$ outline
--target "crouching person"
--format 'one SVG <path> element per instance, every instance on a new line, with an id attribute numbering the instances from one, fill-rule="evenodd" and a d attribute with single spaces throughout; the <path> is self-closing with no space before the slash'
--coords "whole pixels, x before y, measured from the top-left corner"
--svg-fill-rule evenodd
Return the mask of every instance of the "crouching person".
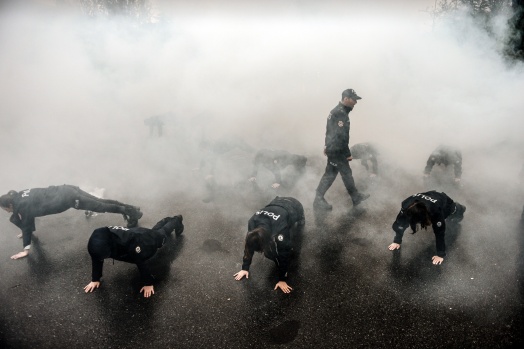
<path id="1" fill-rule="evenodd" d="M 146 263 L 147 260 L 154 256 L 158 249 L 162 247 L 166 240 L 174 230 L 177 237 L 184 231 L 183 218 L 180 214 L 173 217 L 167 217 L 158 222 L 154 227 L 150 229 L 141 227 L 129 228 L 118 226 L 112 226 L 100 228 L 93 231 L 88 243 L 88 251 L 91 257 L 92 263 L 92 281 L 84 287 L 85 293 L 92 292 L 100 286 L 100 281 L 102 274 L 104 259 L 110 258 L 117 260 L 136 264 L 138 268 L 145 285 L 140 291 L 146 298 L 154 294 L 154 289 L 153 285 L 154 279 Z"/>
<path id="2" fill-rule="evenodd" d="M 432 257 L 432 263 L 438 265 L 442 263 L 446 254 L 445 236 L 446 226 L 446 220 L 450 222 L 459 223 L 463 218 L 466 208 L 465 206 L 453 201 L 449 196 L 442 192 L 430 191 L 428 192 L 415 194 L 409 197 L 402 202 L 400 211 L 392 227 L 395 232 L 393 243 L 388 246 L 388 250 L 395 250 L 400 249 L 404 232 L 410 226 L 414 235 L 417 231 L 419 226 L 426 230 L 428 226 L 432 226 L 436 241 L 436 248 L 437 254 Z"/>
<path id="3" fill-rule="evenodd" d="M 278 281 L 274 289 L 280 288 L 285 293 L 289 293 L 293 290 L 287 283 L 287 273 L 294 242 L 293 233 L 300 233 L 305 223 L 304 212 L 302 204 L 296 199 L 289 197 L 277 197 L 262 209 L 256 212 L 250 219 L 248 223 L 248 232 L 246 238 L 242 269 L 234 275 L 236 281 L 240 280 L 244 277 L 249 278 L 249 269 L 253 258 L 254 252 L 264 253 L 265 257 L 272 260 L 276 263 L 278 270 Z"/>

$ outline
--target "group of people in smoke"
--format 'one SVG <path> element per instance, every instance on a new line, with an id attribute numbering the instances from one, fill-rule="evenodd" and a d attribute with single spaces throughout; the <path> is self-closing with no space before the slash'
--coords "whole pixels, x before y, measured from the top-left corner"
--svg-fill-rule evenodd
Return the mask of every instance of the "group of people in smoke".
<path id="1" fill-rule="evenodd" d="M 63 212 L 70 208 L 95 212 L 121 213 L 128 226 L 111 226 L 95 229 L 88 242 L 88 249 L 92 262 L 92 281 L 84 288 L 86 292 L 91 292 L 100 286 L 104 258 L 110 258 L 136 264 L 144 281 L 144 287 L 140 290 L 146 298 L 154 294 L 153 279 L 146 263 L 174 232 L 177 237 L 184 231 L 182 215 L 165 217 L 150 229 L 137 226 L 142 214 L 140 208 L 112 200 L 100 199 L 74 186 L 64 185 L 10 192 L 0 197 L 0 207 L 12 214 L 10 220 L 22 230 L 23 250 L 10 258 L 17 259 L 28 256 L 31 244 L 31 235 L 36 230 L 34 218 Z M 246 235 L 242 269 L 233 275 L 236 281 L 249 277 L 249 270 L 255 252 L 260 252 L 276 263 L 278 271 L 278 281 L 274 288 L 289 294 L 292 289 L 287 283 L 287 272 L 297 234 L 301 234 L 305 223 L 304 206 L 294 197 L 277 197 L 267 205 L 253 214 L 248 223 L 248 231 Z M 359 192 L 355 185 L 349 162 L 359 158 L 372 178 L 378 174 L 377 148 L 368 143 L 361 143 L 349 148 L 350 113 L 361 98 L 353 89 L 343 90 L 341 101 L 330 112 L 327 119 L 324 153 L 327 158 L 325 171 L 317 187 L 313 206 L 315 210 L 329 211 L 333 208 L 323 197 L 340 172 L 345 187 L 356 207 L 371 195 Z M 447 223 L 456 223 L 462 221 L 466 206 L 454 201 L 445 193 L 430 191 L 422 193 L 417 193 L 405 199 L 392 227 L 395 233 L 393 241 L 388 247 L 389 251 L 400 249 L 404 232 L 409 226 L 415 234 L 419 226 L 424 229 L 431 225 L 436 238 L 437 254 L 432 257 L 432 264 L 441 264 L 446 253 L 444 237 Z M 252 173 L 248 180 L 255 183 L 259 168 L 263 166 L 274 174 L 274 182 L 270 187 L 279 188 L 284 182 L 280 171 L 291 164 L 298 176 L 304 173 L 307 160 L 304 156 L 292 154 L 286 151 L 263 149 L 255 153 Z M 201 168 L 208 167 L 207 183 L 209 196 L 207 202 L 213 200 L 216 185 L 213 174 L 217 156 L 237 147 L 250 151 L 254 150 L 244 142 L 203 143 L 202 148 L 209 154 L 201 161 Z M 454 165 L 455 181 L 460 181 L 462 169 L 462 157 L 460 151 L 442 145 L 430 155 L 423 173 L 428 176 L 435 164 Z"/>

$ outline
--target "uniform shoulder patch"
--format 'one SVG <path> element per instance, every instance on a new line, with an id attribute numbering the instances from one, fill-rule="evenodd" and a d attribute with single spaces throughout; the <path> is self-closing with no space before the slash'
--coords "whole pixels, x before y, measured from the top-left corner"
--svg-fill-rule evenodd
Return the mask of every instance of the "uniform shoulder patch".
<path id="1" fill-rule="evenodd" d="M 141 252 L 141 250 L 140 246 L 136 246 L 135 251 L 137 254 Z"/>
<path id="2" fill-rule="evenodd" d="M 343 121 L 338 121 L 338 125 L 339 127 L 343 127 L 344 125 Z"/>
<path id="3" fill-rule="evenodd" d="M 439 223 L 438 221 L 436 225 L 438 226 L 436 227 L 441 227 L 442 225 L 443 224 L 439 221 Z"/>
<path id="4" fill-rule="evenodd" d="M 278 241 L 283 241 L 284 240 L 284 236 L 281 234 L 280 233 L 277 237 Z"/>

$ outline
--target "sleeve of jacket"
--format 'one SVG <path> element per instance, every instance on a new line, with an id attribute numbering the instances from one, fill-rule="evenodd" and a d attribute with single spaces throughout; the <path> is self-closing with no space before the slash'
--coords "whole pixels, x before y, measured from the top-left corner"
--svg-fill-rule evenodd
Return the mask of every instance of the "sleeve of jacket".
<path id="1" fill-rule="evenodd" d="M 436 244 L 437 256 L 441 257 L 445 257 L 446 255 L 445 235 L 446 225 L 444 217 L 439 217 L 438 219 L 433 222 L 432 221 L 432 225 L 436 240 Z"/>
<path id="2" fill-rule="evenodd" d="M 249 271 L 250 266 L 252 262 L 252 259 L 254 254 L 254 250 L 251 250 L 247 245 L 247 243 L 246 243 L 244 251 L 242 267 L 242 270 Z"/>
<path id="3" fill-rule="evenodd" d="M 407 228 L 409 225 L 409 219 L 403 210 L 400 210 L 395 221 L 392 226 L 392 228 L 395 232 L 395 236 L 393 242 L 401 245 L 404 232 Z"/>
<path id="4" fill-rule="evenodd" d="M 145 286 L 152 286 L 154 282 L 154 278 L 146 262 L 142 261 L 143 262 L 137 262 L 136 264 L 138 268 Z"/>
<path id="5" fill-rule="evenodd" d="M 335 152 L 341 154 L 347 158 L 347 157 L 351 156 L 351 152 L 349 148 L 349 135 L 346 129 L 343 124 L 346 116 L 335 113 L 327 120 L 325 143 L 325 146 L 328 152 Z M 343 126 L 339 126 L 339 122 L 342 123 Z"/>
<path id="6" fill-rule="evenodd" d="M 292 249 L 291 232 L 290 228 L 286 228 L 276 236 L 274 241 L 276 246 L 276 261 L 278 272 L 278 277 L 279 281 L 287 281 L 287 276 L 288 269 L 290 262 L 292 253 Z"/>
<path id="7" fill-rule="evenodd" d="M 31 244 L 32 234 L 35 229 L 35 218 L 33 217 L 23 217 L 19 222 L 20 226 L 16 223 L 13 223 L 18 226 L 19 226 L 22 231 L 23 243 L 24 248 L 28 248 Z"/>
<path id="8" fill-rule="evenodd" d="M 462 161 L 461 157 L 457 157 L 455 161 L 454 166 L 455 177 L 457 178 L 461 178 L 462 170 Z"/>
<path id="9" fill-rule="evenodd" d="M 92 262 L 92 281 L 95 282 L 99 282 L 102 276 L 103 272 L 103 267 L 104 261 L 93 258 L 91 258 Z"/>
<path id="10" fill-rule="evenodd" d="M 282 244 L 277 242 L 278 252 L 277 258 L 278 280 L 281 281 L 287 281 L 287 274 L 290 261 L 291 257 L 291 253 L 292 249 L 289 243 Z"/>
<path id="11" fill-rule="evenodd" d="M 373 171 L 371 171 L 375 174 L 378 174 L 378 161 L 376 155 L 372 154 L 370 154 L 370 160 L 372 164 L 373 168 Z"/>
<path id="12" fill-rule="evenodd" d="M 428 158 L 426 166 L 424 170 L 425 175 L 426 174 L 430 174 L 430 173 L 432 169 L 435 164 L 435 160 L 433 155 L 432 155 Z"/>

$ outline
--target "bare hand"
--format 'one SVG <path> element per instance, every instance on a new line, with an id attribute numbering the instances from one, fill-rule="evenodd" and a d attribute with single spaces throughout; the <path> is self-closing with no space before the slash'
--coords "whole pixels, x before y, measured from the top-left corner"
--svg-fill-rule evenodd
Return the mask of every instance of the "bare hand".
<path id="1" fill-rule="evenodd" d="M 255 182 L 256 181 L 256 177 L 250 177 L 248 180 L 251 182 Z"/>
<path id="2" fill-rule="evenodd" d="M 276 189 L 280 187 L 280 184 L 278 183 L 274 183 L 270 186 L 275 189 Z"/>
<path id="3" fill-rule="evenodd" d="M 98 281 L 94 282 L 93 281 L 84 287 L 85 293 L 89 293 L 94 291 L 95 289 L 99 288 L 100 284 Z"/>
<path id="4" fill-rule="evenodd" d="M 279 288 L 285 293 L 289 293 L 293 290 L 292 289 L 285 281 L 279 281 L 276 285 L 274 289 L 275 291 L 278 287 Z"/>
<path id="5" fill-rule="evenodd" d="M 389 251 L 390 249 L 391 251 L 400 249 L 401 245 L 397 243 L 393 243 L 389 245 L 388 247 Z"/>
<path id="6" fill-rule="evenodd" d="M 240 281 L 245 275 L 246 279 L 249 278 L 249 271 L 243 270 L 242 270 L 234 274 L 235 280 Z"/>
<path id="7" fill-rule="evenodd" d="M 21 233 L 17 235 L 17 238 L 22 238 L 23 236 L 23 234 Z"/>
<path id="8" fill-rule="evenodd" d="M 14 260 L 26 257 L 29 253 L 29 250 L 25 250 L 23 251 L 18 253 L 10 257 Z"/>
<path id="9" fill-rule="evenodd" d="M 432 263 L 435 265 L 439 265 L 443 262 L 444 258 L 437 256 L 433 256 L 432 259 Z"/>
<path id="10" fill-rule="evenodd" d="M 350 157 L 347 157 L 347 161 L 352 161 L 353 157 L 352 159 L 352 156 L 348 156 Z"/>
<path id="11" fill-rule="evenodd" d="M 154 294 L 154 288 L 151 284 L 151 286 L 144 286 L 140 291 L 140 293 L 144 292 L 144 297 L 147 298 Z"/>

